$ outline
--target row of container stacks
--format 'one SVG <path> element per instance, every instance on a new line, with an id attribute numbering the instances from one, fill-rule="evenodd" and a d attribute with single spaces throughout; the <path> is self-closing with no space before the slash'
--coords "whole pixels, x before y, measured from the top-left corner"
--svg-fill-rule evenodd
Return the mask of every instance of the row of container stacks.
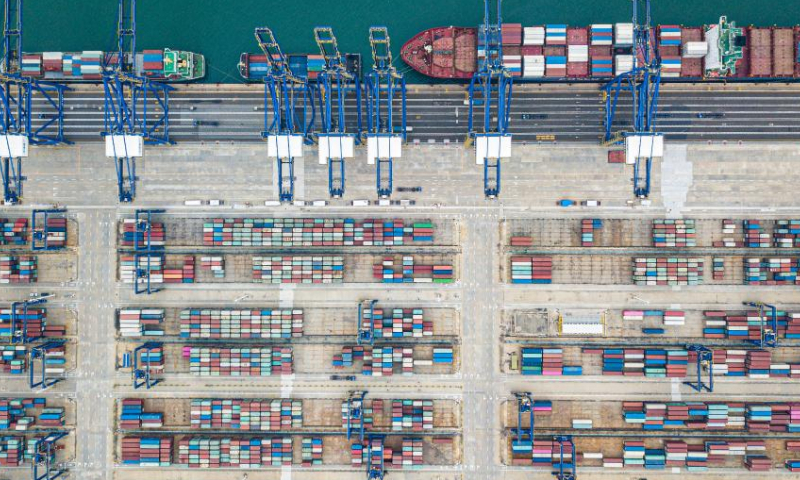
<path id="1" fill-rule="evenodd" d="M 120 335 L 124 337 L 154 336 L 163 336 L 164 309 L 124 309 L 119 311 L 118 315 Z"/>
<path id="2" fill-rule="evenodd" d="M 571 460 L 573 452 L 573 445 L 567 442 L 563 443 L 557 441 L 544 439 L 528 439 L 526 440 L 516 439 L 512 441 L 512 465 L 519 466 L 550 467 L 558 469 L 562 466 L 567 471 L 572 468 Z M 582 458 L 580 454 L 576 454 L 576 461 Z M 565 463 L 562 465 L 562 458 Z"/>
<path id="3" fill-rule="evenodd" d="M 27 348 L 23 345 L 0 345 L 0 370 L 4 373 L 15 375 L 23 374 L 26 370 L 27 364 Z"/>
<path id="4" fill-rule="evenodd" d="M 38 281 L 37 256 L 0 256 L 0 284 L 9 284 L 34 283 Z"/>
<path id="5" fill-rule="evenodd" d="M 595 246 L 595 233 L 599 231 L 602 227 L 602 220 L 597 218 L 593 219 L 581 219 L 581 247 L 591 247 Z"/>
<path id="6" fill-rule="evenodd" d="M 381 463 L 388 468 L 409 468 L 423 465 L 423 443 L 422 439 L 414 438 L 403 438 L 399 451 L 384 445 L 382 440 L 378 439 L 373 439 L 366 441 L 371 443 L 370 448 L 365 444 L 354 443 L 351 447 L 351 465 L 355 467 L 360 468 L 369 461 L 374 465 L 380 465 Z M 373 458 L 367 458 L 371 454 Z"/>
<path id="7" fill-rule="evenodd" d="M 0 398 L 0 430 L 7 430 L 26 431 L 33 427 L 39 427 L 48 428 L 61 427 L 65 425 L 65 409 L 62 407 L 48 407 L 46 398 L 40 397 L 33 398 Z"/>
<path id="8" fill-rule="evenodd" d="M 182 266 L 178 268 L 166 268 L 163 255 L 145 254 L 147 255 L 124 255 L 120 257 L 120 277 L 123 283 L 133 283 L 135 281 L 141 284 L 146 284 L 148 275 L 150 283 L 194 283 L 195 279 L 195 258 L 191 255 L 184 256 Z M 138 275 L 137 272 L 146 272 L 146 275 Z"/>
<path id="9" fill-rule="evenodd" d="M 52 248 L 62 248 L 66 246 L 67 238 L 67 219 L 63 217 L 56 217 L 48 216 L 46 220 L 45 229 L 45 239 L 48 246 Z"/>
<path id="10" fill-rule="evenodd" d="M 439 346 L 433 348 L 433 354 L 430 360 L 414 358 L 414 347 L 372 346 L 343 346 L 341 354 L 334 354 L 332 364 L 336 368 L 352 367 L 358 361 L 362 362 L 361 374 L 371 376 L 393 376 L 398 366 L 402 375 L 413 375 L 415 366 L 429 366 L 437 364 L 453 365 L 453 347 Z"/>
<path id="11" fill-rule="evenodd" d="M 392 411 L 392 430 L 397 431 L 410 430 L 416 432 L 420 432 L 433 429 L 433 400 L 407 400 L 393 400 L 391 405 Z"/>
<path id="12" fill-rule="evenodd" d="M 609 348 L 605 349 L 583 349 L 586 354 L 602 354 L 602 375 L 631 376 L 655 378 L 683 378 L 687 376 L 689 360 L 689 352 L 682 350 L 648 349 L 628 349 Z"/>
<path id="13" fill-rule="evenodd" d="M 680 326 L 685 324 L 685 312 L 678 310 L 662 310 L 652 309 L 650 310 L 623 310 L 622 315 L 624 321 L 644 321 L 646 317 L 656 317 L 661 319 L 664 325 L 669 326 Z"/>
<path id="14" fill-rule="evenodd" d="M 544 256 L 511 256 L 511 283 L 518 284 L 552 284 L 552 258 Z"/>
<path id="15" fill-rule="evenodd" d="M 162 50 L 143 50 L 143 62 L 142 66 L 146 75 L 163 72 L 164 68 L 164 55 Z"/>
<path id="16" fill-rule="evenodd" d="M 144 412 L 144 399 L 133 399 L 129 398 L 122 400 L 120 416 L 120 428 L 124 429 L 159 428 L 163 427 L 163 414 L 158 412 Z"/>
<path id="17" fill-rule="evenodd" d="M 254 282 L 261 283 L 284 284 L 288 283 L 319 284 L 342 283 L 344 275 L 344 257 L 336 256 L 275 256 L 269 257 L 253 256 L 253 264 L 252 277 Z"/>
<path id="18" fill-rule="evenodd" d="M 409 337 L 420 338 L 433 335 L 433 322 L 429 320 L 424 320 L 423 309 L 399 308 L 389 309 L 375 308 L 371 310 L 367 309 L 362 310 L 361 330 L 374 330 L 376 338 L 398 338 Z"/>
<path id="19" fill-rule="evenodd" d="M 703 284 L 703 258 L 672 257 L 636 257 L 633 262 L 633 283 L 642 286 L 675 286 L 698 285 Z"/>
<path id="20" fill-rule="evenodd" d="M 661 248 L 666 247 L 696 247 L 696 229 L 694 220 L 666 219 L 654 219 L 652 227 L 652 238 L 653 246 Z"/>
<path id="21" fill-rule="evenodd" d="M 303 427 L 303 418 L 302 401 L 287 399 L 259 400 L 224 399 L 192 399 L 190 409 L 190 424 L 192 429 L 223 429 L 253 431 L 272 431 L 296 429 Z"/>
<path id="22" fill-rule="evenodd" d="M 721 257 L 712 257 L 712 278 L 716 281 L 720 281 L 725 279 L 725 259 Z"/>
<path id="23" fill-rule="evenodd" d="M 758 311 L 715 311 L 710 310 L 702 312 L 705 318 L 705 327 L 703 331 L 704 338 L 712 338 L 717 339 L 728 338 L 740 340 L 749 340 L 760 341 L 763 329 L 771 328 L 772 320 L 770 311 L 766 310 L 764 316 Z M 776 311 L 777 335 L 781 335 L 788 339 L 800 339 L 800 313 L 793 313 L 782 311 Z"/>
<path id="24" fill-rule="evenodd" d="M 221 279 L 225 277 L 225 266 L 224 257 L 220 256 L 201 256 L 201 264 L 200 268 L 205 271 L 209 271 L 213 274 L 214 278 Z"/>
<path id="25" fill-rule="evenodd" d="M 800 277 L 797 275 L 800 270 L 800 258 L 792 257 L 755 258 L 749 257 L 744 259 L 744 283 L 747 285 L 800 285 Z"/>
<path id="26" fill-rule="evenodd" d="M 0 218 L 0 231 L 3 233 L 0 236 L 0 245 L 25 246 L 28 240 L 28 218 L 18 218 L 14 219 Z"/>
<path id="27" fill-rule="evenodd" d="M 121 460 L 123 465 L 147 467 L 167 467 L 172 464 L 173 450 L 173 442 L 171 437 L 152 437 L 126 436 L 121 439 Z"/>
<path id="28" fill-rule="evenodd" d="M 521 371 L 522 375 L 562 376 L 573 376 L 582 374 L 582 367 L 578 366 L 564 366 L 563 351 L 559 348 L 521 348 L 521 355 L 522 359 L 521 366 Z"/>
<path id="29" fill-rule="evenodd" d="M 165 230 L 163 222 L 148 222 L 145 220 L 140 220 L 140 224 L 138 230 L 136 224 L 136 219 L 123 219 L 123 233 L 121 242 L 122 246 L 129 247 L 137 245 L 143 247 L 147 245 L 148 241 L 151 247 L 164 247 L 166 242 L 165 235 Z"/>
<path id="30" fill-rule="evenodd" d="M 515 235 L 510 238 L 510 245 L 513 247 L 529 247 L 533 246 L 533 240 L 531 236 Z"/>
<path id="31" fill-rule="evenodd" d="M 325 64 L 323 55 L 289 55 L 289 69 L 296 75 L 305 76 L 310 80 L 316 80 L 324 68 Z M 248 55 L 248 64 L 249 78 L 263 78 L 268 72 L 270 68 L 265 55 Z"/>
<path id="32" fill-rule="evenodd" d="M 178 464 L 193 468 L 260 468 L 266 466 L 290 466 L 292 462 L 292 437 L 254 438 L 203 438 L 193 437 L 181 439 L 178 444 Z"/>
<path id="33" fill-rule="evenodd" d="M 453 269 L 452 265 L 434 265 L 420 264 L 416 262 L 413 256 L 385 256 L 381 263 L 377 263 L 373 265 L 373 278 L 377 279 L 385 283 L 452 283 L 454 280 Z"/>
<path id="34" fill-rule="evenodd" d="M 767 230 L 767 222 L 763 220 L 750 220 L 742 220 L 743 230 L 743 239 L 731 237 L 725 237 L 720 241 L 713 242 L 713 246 L 717 247 L 754 248 L 795 248 L 800 247 L 800 220 L 776 220 L 773 225 L 772 235 Z M 737 235 L 737 220 L 725 219 L 723 223 L 723 235 Z"/>
<path id="35" fill-rule="evenodd" d="M 301 445 L 302 450 L 301 453 L 301 464 L 303 467 L 316 466 L 323 464 L 323 439 L 314 437 L 303 437 Z"/>
<path id="36" fill-rule="evenodd" d="M 709 467 L 717 465 L 722 467 L 730 456 L 745 456 L 744 464 L 749 470 L 753 470 L 749 465 L 759 465 L 759 471 L 763 465 L 763 459 L 767 459 L 768 469 L 771 468 L 769 459 L 762 454 L 758 454 L 754 452 L 764 452 L 766 448 L 764 441 L 754 440 L 726 441 L 706 441 L 701 444 L 689 444 L 681 440 L 664 440 L 664 448 L 654 448 L 646 447 L 644 441 L 630 440 L 624 442 L 623 453 L 623 461 L 624 467 L 641 467 L 659 470 L 669 467 L 686 467 L 688 472 L 704 471 Z"/>
<path id="37" fill-rule="evenodd" d="M 38 338 L 44 336 L 47 320 L 46 313 L 46 309 L 34 308 L 28 308 L 26 313 L 24 307 L 17 307 L 15 312 L 10 308 L 0 309 L 0 339 L 7 341 L 20 334 L 27 338 Z M 12 328 L 12 316 L 15 317 L 16 321 Z"/>
<path id="38" fill-rule="evenodd" d="M 190 373 L 199 376 L 217 376 L 256 377 L 278 375 L 287 375 L 293 373 L 293 356 L 291 347 L 241 347 L 243 348 L 184 346 L 182 356 L 190 361 Z"/>
<path id="39" fill-rule="evenodd" d="M 180 312 L 180 334 L 181 338 L 206 339 L 275 339 L 282 338 L 289 339 L 303 336 L 303 309 L 185 309 Z"/>
<path id="40" fill-rule="evenodd" d="M 143 368 L 160 371 L 163 371 L 165 362 L 163 347 L 157 347 L 139 351 L 139 362 L 142 367 Z"/>
<path id="41" fill-rule="evenodd" d="M 641 425 L 644 430 L 657 430 L 686 428 L 696 430 L 720 430 L 724 429 L 745 430 L 749 432 L 787 432 L 794 433 L 800 431 L 800 403 L 788 403 L 757 404 L 740 402 L 673 402 L 669 403 L 637 402 L 623 402 L 623 416 L 626 424 Z"/>
<path id="42" fill-rule="evenodd" d="M 401 219 L 388 220 L 374 219 L 357 220 L 350 218 L 271 218 L 264 219 L 241 218 L 237 219 L 217 219 L 203 224 L 203 246 L 259 246 L 282 247 L 341 246 L 395 246 L 428 242 L 433 242 L 433 225 L 429 222 L 416 222 L 408 223 Z"/>
<path id="43" fill-rule="evenodd" d="M 32 463 L 35 453 L 35 446 L 38 438 L 15 436 L 0 436 L 0 467 L 18 467 L 23 465 L 23 463 Z M 40 461 L 45 461 L 47 455 L 43 453 L 40 457 Z M 53 460 L 55 456 L 54 450 L 50 455 L 49 459 Z"/>
<path id="44" fill-rule="evenodd" d="M 56 73 L 68 79 L 85 80 L 102 80 L 102 62 L 105 55 L 102 51 L 84 51 L 79 53 L 47 52 L 23 55 L 21 66 L 23 75 L 35 77 L 41 77 L 48 73 Z"/>

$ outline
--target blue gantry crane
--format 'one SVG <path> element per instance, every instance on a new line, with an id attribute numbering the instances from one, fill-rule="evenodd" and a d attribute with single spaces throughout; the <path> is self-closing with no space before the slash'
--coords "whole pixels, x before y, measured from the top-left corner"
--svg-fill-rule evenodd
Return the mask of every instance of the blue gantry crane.
<path id="1" fill-rule="evenodd" d="M 23 0 L 4 0 L 3 58 L 0 67 L 0 174 L 2 178 L 5 204 L 16 204 L 22 199 L 23 190 L 22 159 L 28 156 L 28 145 L 53 145 L 70 143 L 63 136 L 63 95 L 68 88 L 63 85 L 40 81 L 28 75 L 23 66 Z M 35 126 L 33 97 L 44 101 L 36 103 L 41 110 L 36 116 Z"/>
<path id="2" fill-rule="evenodd" d="M 386 472 L 383 451 L 384 453 L 384 437 L 380 435 L 370 435 L 367 444 L 367 480 L 384 480 Z M 375 452 L 376 447 L 380 451 Z"/>
<path id="3" fill-rule="evenodd" d="M 47 368 L 48 362 L 48 354 L 52 352 L 57 352 L 66 344 L 66 340 L 52 340 L 39 345 L 35 346 L 30 349 L 28 353 L 29 359 L 29 388 L 35 388 L 46 389 L 62 380 L 64 376 L 58 375 L 50 375 Z M 35 368 L 37 363 L 41 363 L 41 376 L 38 375 Z M 59 364 L 63 365 L 63 356 L 59 356 L 58 360 Z"/>
<path id="4" fill-rule="evenodd" d="M 576 452 L 572 435 L 561 435 L 554 437 L 554 441 L 558 444 L 559 452 L 559 459 L 557 468 L 553 473 L 558 480 L 575 480 L 577 477 Z M 568 453 L 564 451 L 568 449 Z M 568 458 L 564 456 L 568 454 Z"/>
<path id="5" fill-rule="evenodd" d="M 484 0 L 484 21 L 479 30 L 479 42 L 480 48 L 479 68 L 473 76 L 469 85 L 469 114 L 468 121 L 469 137 L 468 142 L 474 141 L 476 152 L 476 164 L 484 166 L 484 193 L 487 198 L 494 199 L 499 195 L 501 184 L 501 159 L 511 156 L 511 135 L 509 131 L 510 110 L 513 80 L 510 73 L 503 64 L 502 43 L 502 21 L 501 16 L 502 0 L 496 0 L 496 21 L 492 20 L 493 15 L 491 11 L 490 0 Z M 474 118 L 476 107 L 481 107 L 482 120 Z"/>
<path id="6" fill-rule="evenodd" d="M 359 144 L 362 128 L 361 86 L 359 76 L 348 70 L 346 62 L 338 47 L 338 43 L 331 26 L 314 27 L 314 36 L 324 61 L 324 66 L 317 79 L 316 90 L 319 99 L 321 127 L 317 135 L 319 164 L 328 164 L 328 182 L 330 197 L 341 198 L 345 190 L 345 159 L 354 157 L 354 145 Z M 347 105 L 349 99 L 355 100 L 356 125 L 354 130 L 348 130 Z"/>
<path id="7" fill-rule="evenodd" d="M 133 367 L 132 371 L 133 383 L 133 388 L 138 389 L 144 386 L 149 389 L 160 383 L 163 379 L 154 377 L 154 369 L 152 363 L 152 356 L 154 350 L 162 349 L 163 344 L 159 342 L 147 342 L 135 348 L 132 354 L 133 358 Z M 140 352 L 142 357 L 140 365 Z"/>
<path id="8" fill-rule="evenodd" d="M 33 480 L 54 480 L 67 473 L 67 469 L 62 465 L 55 462 L 55 456 L 58 449 L 56 442 L 67 436 L 68 432 L 53 432 L 37 439 L 34 444 L 33 451 L 32 468 Z"/>
<path id="9" fill-rule="evenodd" d="M 377 300 L 365 300 L 358 304 L 357 318 L 358 330 L 357 341 L 358 345 L 373 345 L 374 341 L 375 322 L 374 311 Z M 369 323 L 364 326 L 364 319 L 365 317 L 369 319 Z"/>
<path id="10" fill-rule="evenodd" d="M 165 213 L 165 209 L 137 209 L 135 213 L 134 251 L 139 252 L 148 252 L 156 250 L 163 250 L 163 245 L 152 245 L 152 216 Z"/>
<path id="11" fill-rule="evenodd" d="M 118 197 L 120 202 L 132 202 L 136 195 L 136 158 L 143 156 L 144 144 L 153 145 L 171 144 L 169 133 L 169 94 L 174 88 L 136 74 L 134 67 L 136 52 L 136 0 L 119 0 L 117 28 L 117 52 L 113 55 L 107 55 L 103 62 L 104 106 L 104 129 L 101 135 L 105 137 L 106 156 L 114 159 L 118 185 Z"/>
<path id="12" fill-rule="evenodd" d="M 347 403 L 347 407 L 346 436 L 349 441 L 355 433 L 358 435 L 359 441 L 363 442 L 365 430 L 364 421 L 364 401 L 367 391 L 353 391 L 348 394 Z"/>
<path id="13" fill-rule="evenodd" d="M 28 330 L 28 321 L 29 307 L 46 304 L 48 298 L 54 295 L 47 293 L 42 293 L 31 298 L 20 302 L 14 302 L 11 304 L 10 317 L 11 343 L 20 343 L 24 344 L 35 341 L 41 338 L 41 332 L 37 332 L 33 337 Z"/>
<path id="14" fill-rule="evenodd" d="M 532 443 L 534 436 L 534 429 L 535 425 L 534 412 L 534 401 L 530 392 L 515 392 L 514 395 L 517 401 L 518 413 L 518 419 L 516 433 L 515 437 L 512 442 L 516 445 L 520 446 L 527 441 Z M 523 425 L 523 417 L 528 416 L 528 425 L 527 430 Z"/>
<path id="15" fill-rule="evenodd" d="M 685 346 L 689 353 L 694 352 L 696 355 L 696 381 L 686 381 L 685 384 L 691 387 L 698 392 L 708 391 L 709 393 L 713 392 L 714 385 L 713 370 L 713 351 L 703 345 L 695 344 Z M 703 375 L 704 370 L 707 373 L 706 380 Z"/>
<path id="16" fill-rule="evenodd" d="M 294 159 L 302 157 L 304 144 L 313 144 L 311 136 L 315 117 L 313 90 L 307 78 L 298 76 L 291 71 L 287 57 L 281 49 L 271 29 L 265 27 L 255 28 L 255 36 L 259 46 L 265 56 L 268 68 L 264 80 L 265 84 L 264 97 L 264 129 L 260 134 L 268 141 L 268 156 L 276 159 L 280 202 L 292 202 L 294 198 L 294 184 L 295 180 Z"/>
<path id="17" fill-rule="evenodd" d="M 778 341 L 777 334 L 778 330 L 777 319 L 777 309 L 775 306 L 761 302 L 744 302 L 744 305 L 752 307 L 758 308 L 759 313 L 760 336 L 759 340 L 751 340 L 752 343 L 762 348 L 768 347 L 773 348 L 778 347 Z M 768 319 L 765 314 L 766 310 L 770 311 Z"/>
<path id="18" fill-rule="evenodd" d="M 626 163 L 634 165 L 634 195 L 638 198 L 645 198 L 649 196 L 651 185 L 651 173 L 653 158 L 663 156 L 663 136 L 657 132 L 655 125 L 661 77 L 661 61 L 651 22 L 650 9 L 650 0 L 632 0 L 633 44 L 631 55 L 631 70 L 619 73 L 603 87 L 605 102 L 605 111 L 604 124 L 605 128 L 604 141 L 605 145 L 624 144 L 625 148 Z M 630 131 L 614 132 L 616 115 L 620 98 L 624 94 L 629 93 L 632 99 L 632 122 Z M 618 61 L 622 56 L 616 55 Z"/>
<path id="19" fill-rule="evenodd" d="M 368 150 L 368 163 L 377 165 L 376 182 L 378 196 L 382 198 L 390 197 L 393 190 L 393 159 L 401 157 L 402 144 L 406 141 L 407 110 L 406 105 L 406 85 L 404 76 L 394 68 L 388 29 L 384 26 L 372 26 L 369 31 L 373 62 L 373 69 L 365 76 L 365 96 L 367 115 L 367 130 L 366 135 Z M 398 120 L 396 113 L 400 114 Z"/>
<path id="20" fill-rule="evenodd" d="M 33 209 L 31 216 L 32 243 L 31 246 L 32 250 L 44 250 L 46 251 L 60 249 L 65 247 L 49 244 L 50 227 L 48 221 L 51 215 L 61 217 L 66 211 L 66 209 L 54 208 L 49 209 Z"/>
<path id="21" fill-rule="evenodd" d="M 135 294 L 151 294 L 160 290 L 160 288 L 154 287 L 151 281 L 151 276 L 154 258 L 158 258 L 164 248 L 162 245 L 153 245 L 151 236 L 152 220 L 153 215 L 164 213 L 164 209 L 137 209 L 135 213 L 134 256 L 134 267 L 135 271 L 134 280 L 134 290 Z"/>

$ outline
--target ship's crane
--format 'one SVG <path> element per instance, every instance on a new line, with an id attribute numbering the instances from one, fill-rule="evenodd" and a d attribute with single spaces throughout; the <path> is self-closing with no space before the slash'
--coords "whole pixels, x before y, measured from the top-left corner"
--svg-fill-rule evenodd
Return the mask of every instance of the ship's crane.
<path id="1" fill-rule="evenodd" d="M 292 202 L 294 198 L 294 160 L 302 157 L 304 144 L 311 144 L 312 140 L 310 136 L 314 122 L 314 105 L 313 92 L 306 78 L 297 76 L 291 71 L 288 60 L 277 41 L 271 29 L 265 27 L 255 28 L 255 36 L 261 50 L 264 54 L 268 68 L 264 80 L 265 84 L 264 97 L 264 129 L 260 134 L 268 141 L 268 156 L 276 159 L 279 196 L 280 202 Z"/>
<path id="2" fill-rule="evenodd" d="M 576 465 L 576 454 L 574 442 L 571 435 L 563 435 L 554 437 L 554 442 L 558 444 L 559 450 L 559 459 L 558 468 L 553 473 L 558 480 L 574 480 L 577 478 Z M 565 455 L 569 455 L 569 463 L 565 463 Z"/>
<path id="3" fill-rule="evenodd" d="M 347 400 L 347 407 L 346 436 L 349 441 L 354 434 L 358 434 L 359 441 L 363 442 L 365 429 L 364 420 L 364 401 L 367 391 L 353 391 L 349 393 Z"/>
<path id="4" fill-rule="evenodd" d="M 104 61 L 103 82 L 104 86 L 104 129 L 100 134 L 105 137 L 105 152 L 107 157 L 114 159 L 117 176 L 119 202 L 132 202 L 136 195 L 136 157 L 142 157 L 145 144 L 160 145 L 173 143 L 169 136 L 169 94 L 173 87 L 136 75 L 134 67 L 136 52 L 136 0 L 119 0 L 117 28 L 117 52 L 113 55 L 107 55 Z"/>
<path id="5" fill-rule="evenodd" d="M 358 75 L 348 71 L 346 61 L 339 50 L 337 40 L 330 26 L 314 28 L 314 36 L 324 61 L 324 66 L 317 79 L 316 89 L 320 104 L 321 129 L 317 135 L 319 164 L 328 164 L 328 181 L 330 197 L 341 198 L 345 190 L 345 159 L 354 157 L 354 145 L 359 144 L 362 127 L 361 85 Z M 346 104 L 351 97 L 355 100 L 356 126 L 355 131 L 348 131 Z"/>
<path id="6" fill-rule="evenodd" d="M 32 469 L 32 474 L 33 480 L 54 480 L 67 473 L 67 469 L 54 461 L 56 452 L 58 449 L 57 442 L 69 434 L 66 432 L 53 432 L 36 440 L 33 448 Z"/>
<path id="7" fill-rule="evenodd" d="M 501 159 L 511 157 L 511 135 L 508 130 L 512 92 L 512 76 L 503 64 L 502 43 L 502 25 L 501 14 L 502 0 L 496 0 L 496 22 L 491 20 L 490 0 L 484 0 L 484 22 L 479 29 L 479 44 L 484 45 L 484 54 L 480 59 L 479 68 L 473 76 L 469 86 L 469 113 L 468 122 L 469 134 L 468 143 L 475 141 L 476 164 L 484 166 L 484 193 L 487 198 L 494 199 L 499 195 L 501 184 Z M 482 106 L 482 119 L 474 119 L 476 106 Z"/>
<path id="8" fill-rule="evenodd" d="M 4 0 L 3 56 L 0 65 L 0 174 L 3 184 L 3 199 L 6 204 L 15 204 L 21 201 L 23 193 L 22 159 L 28 156 L 28 145 L 46 145 L 69 144 L 63 136 L 63 94 L 68 88 L 63 85 L 39 81 L 27 75 L 23 68 L 24 58 L 22 52 L 23 30 L 22 10 L 23 0 Z M 43 110 L 37 114 L 36 126 L 34 125 L 35 108 Z M 33 102 L 34 96 L 42 102 Z"/>
<path id="9" fill-rule="evenodd" d="M 713 375 L 713 351 L 702 345 L 693 344 L 686 346 L 686 350 L 696 354 L 696 382 L 688 381 L 683 383 L 691 387 L 698 392 L 702 393 L 705 390 L 712 394 L 714 386 Z M 707 380 L 704 380 L 703 375 L 704 369 L 707 373 Z"/>
<path id="10" fill-rule="evenodd" d="M 365 84 L 367 115 L 367 129 L 368 163 L 377 165 L 376 178 L 377 192 L 379 197 L 385 198 L 391 196 L 393 189 L 393 159 L 401 157 L 402 144 L 406 142 L 406 125 L 407 119 L 405 78 L 393 65 L 388 29 L 384 26 L 374 26 L 369 29 L 373 61 L 373 70 L 366 75 Z M 399 106 L 400 117 L 399 124 L 395 112 Z"/>
<path id="11" fill-rule="evenodd" d="M 358 331 L 357 341 L 358 345 L 372 345 L 374 342 L 375 321 L 374 314 L 375 305 L 377 304 L 377 300 L 366 300 L 358 303 L 358 311 L 357 315 Z M 368 324 L 364 325 L 364 318 L 368 318 Z"/>
<path id="12" fill-rule="evenodd" d="M 33 306 L 45 304 L 48 298 L 54 297 L 54 294 L 45 293 L 41 294 L 20 302 L 14 302 L 11 304 L 10 319 L 11 343 L 20 343 L 25 344 L 39 339 L 42 332 L 38 332 L 36 336 L 31 336 L 28 330 L 28 309 Z"/>
<path id="13" fill-rule="evenodd" d="M 769 347 L 774 348 L 778 346 L 778 342 L 777 333 L 778 329 L 777 320 L 777 308 L 772 305 L 760 302 L 744 302 L 744 305 L 757 308 L 759 309 L 759 316 L 760 336 L 759 340 L 750 341 L 761 348 Z M 765 313 L 766 309 L 770 311 L 769 318 L 769 324 L 765 325 L 766 318 Z"/>
<path id="14" fill-rule="evenodd" d="M 636 198 L 645 198 L 649 196 L 651 185 L 651 172 L 654 157 L 663 157 L 664 148 L 663 135 L 657 132 L 655 122 L 658 104 L 661 75 L 661 60 L 651 23 L 650 8 L 650 0 L 632 0 L 633 44 L 631 59 L 632 67 L 630 71 L 619 73 L 602 88 L 605 99 L 605 122 L 604 145 L 624 144 L 626 163 L 634 165 L 633 191 Z M 630 93 L 632 98 L 632 123 L 630 131 L 614 132 L 614 125 L 620 96 Z"/>

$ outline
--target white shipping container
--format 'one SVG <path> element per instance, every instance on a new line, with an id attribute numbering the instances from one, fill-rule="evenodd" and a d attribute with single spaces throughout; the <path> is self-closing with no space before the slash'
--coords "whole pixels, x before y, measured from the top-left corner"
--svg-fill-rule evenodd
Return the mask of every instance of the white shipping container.
<path id="1" fill-rule="evenodd" d="M 588 62 L 588 45 L 568 45 L 568 62 Z"/>
<path id="2" fill-rule="evenodd" d="M 523 31 L 523 45 L 544 45 L 545 39 L 545 31 L 544 27 L 538 26 L 540 27 L 525 27 Z"/>
<path id="3" fill-rule="evenodd" d="M 701 58 L 707 55 L 708 51 L 708 43 L 700 41 L 701 42 L 688 42 L 684 43 L 683 48 L 683 58 Z"/>

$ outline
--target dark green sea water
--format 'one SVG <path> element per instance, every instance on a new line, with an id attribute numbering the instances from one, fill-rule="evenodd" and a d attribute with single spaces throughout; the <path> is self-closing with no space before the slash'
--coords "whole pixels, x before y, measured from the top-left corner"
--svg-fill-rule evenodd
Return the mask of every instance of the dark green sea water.
<path id="1" fill-rule="evenodd" d="M 138 0 L 138 37 L 137 50 L 167 47 L 205 53 L 209 66 L 206 81 L 233 83 L 242 81 L 236 69 L 240 52 L 258 50 L 253 35 L 254 26 L 271 26 L 286 53 L 317 53 L 312 31 L 314 26 L 327 25 L 333 26 L 343 52 L 362 52 L 365 66 L 371 65 L 368 31 L 370 25 L 385 25 L 389 27 L 395 53 L 415 33 L 429 27 L 447 25 L 474 26 L 482 21 L 483 3 L 479 0 L 286 0 Z M 29 52 L 49 50 L 71 51 L 90 50 L 114 50 L 117 0 L 24 0 L 24 50 Z M 722 13 L 741 25 L 794 25 L 800 23 L 800 0 L 652 0 L 654 23 L 696 25 L 715 22 Z M 504 0 L 503 21 L 527 25 L 562 23 L 578 26 L 630 20 L 630 4 L 629 0 Z M 423 77 L 410 74 L 409 81 L 421 81 Z M 405 66 L 396 54 L 395 62 L 399 69 Z"/>

